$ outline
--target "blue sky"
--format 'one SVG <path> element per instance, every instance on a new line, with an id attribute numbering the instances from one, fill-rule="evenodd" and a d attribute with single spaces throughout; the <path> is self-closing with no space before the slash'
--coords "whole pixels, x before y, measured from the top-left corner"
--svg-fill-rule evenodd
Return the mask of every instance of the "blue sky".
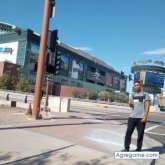
<path id="1" fill-rule="evenodd" d="M 130 73 L 132 62 L 137 61 L 142 59 L 161 60 L 165 62 L 165 0 L 56 0 L 56 11 L 55 18 L 51 18 L 50 23 L 50 30 L 59 29 L 59 41 L 80 49 L 100 59 L 120 72 L 122 70 L 127 75 Z M 9 23 L 24 28 L 29 28 L 36 32 L 40 33 L 42 29 L 42 20 L 44 4 L 44 0 L 1 0 L 1 8 L 0 21 Z M 131 91 L 132 82 L 128 82 L 128 91 Z"/>

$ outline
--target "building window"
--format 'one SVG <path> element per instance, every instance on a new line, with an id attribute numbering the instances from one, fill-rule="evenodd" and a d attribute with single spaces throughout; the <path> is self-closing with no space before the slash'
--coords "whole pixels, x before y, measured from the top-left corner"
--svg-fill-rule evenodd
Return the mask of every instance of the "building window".
<path id="1" fill-rule="evenodd" d="M 31 44 L 30 58 L 30 63 L 37 63 L 38 62 L 39 52 L 39 45 L 32 43 Z"/>
<path id="2" fill-rule="evenodd" d="M 71 78 L 78 79 L 76 80 L 81 80 L 82 82 L 83 78 L 84 68 L 84 64 L 81 62 L 77 60 L 73 60 L 72 63 L 72 67 Z"/>
<path id="3" fill-rule="evenodd" d="M 113 86 L 113 75 L 109 73 L 106 75 L 106 86 L 111 87 Z"/>
<path id="4" fill-rule="evenodd" d="M 17 56 L 17 62 L 16 63 L 20 65 L 24 65 L 25 61 L 26 47 L 26 40 L 22 40 L 24 41 L 20 41 L 18 47 L 18 51 L 19 49 Z"/>
<path id="5" fill-rule="evenodd" d="M 105 72 L 100 70 L 99 69 L 99 74 L 103 76 L 105 76 Z"/>
<path id="6" fill-rule="evenodd" d="M 60 75 L 68 77 L 69 68 L 69 64 L 70 58 L 65 55 L 61 55 L 61 64 Z"/>
<path id="7" fill-rule="evenodd" d="M 95 68 L 91 66 L 87 66 L 87 70 L 91 72 L 96 72 L 96 68 Z"/>
<path id="8" fill-rule="evenodd" d="M 120 86 L 120 78 L 116 76 L 114 76 L 113 79 L 113 87 L 118 90 L 119 90 Z"/>

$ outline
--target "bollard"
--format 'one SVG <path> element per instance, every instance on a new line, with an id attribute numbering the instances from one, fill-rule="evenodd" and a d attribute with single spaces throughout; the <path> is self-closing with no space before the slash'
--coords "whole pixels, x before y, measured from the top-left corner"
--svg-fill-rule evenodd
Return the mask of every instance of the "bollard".
<path id="1" fill-rule="evenodd" d="M 30 102 L 29 105 L 26 115 L 32 115 L 32 111 L 31 104 Z"/>
<path id="2" fill-rule="evenodd" d="M 16 107 L 16 101 L 11 101 L 11 107 Z"/>
<path id="3" fill-rule="evenodd" d="M 27 103 L 27 96 L 26 94 L 24 101 L 24 103 Z"/>
<path id="4" fill-rule="evenodd" d="M 9 101 L 9 92 L 6 96 L 6 100 Z"/>

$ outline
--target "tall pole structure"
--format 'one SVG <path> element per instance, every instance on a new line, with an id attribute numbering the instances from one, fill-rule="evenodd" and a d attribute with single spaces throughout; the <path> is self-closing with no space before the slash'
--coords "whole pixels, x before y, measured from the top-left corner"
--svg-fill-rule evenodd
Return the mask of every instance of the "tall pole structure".
<path id="1" fill-rule="evenodd" d="M 48 101 L 49 89 L 49 74 L 47 77 L 46 87 L 46 91 L 45 104 L 44 106 L 45 110 L 45 112 L 48 105 Z"/>
<path id="2" fill-rule="evenodd" d="M 42 32 L 41 36 L 40 47 L 38 63 L 37 73 L 36 80 L 35 88 L 34 101 L 32 115 L 33 118 L 38 119 L 39 117 L 40 106 L 41 98 L 42 84 L 44 71 L 45 65 L 45 60 L 47 48 L 47 41 L 48 35 L 49 21 L 50 17 L 51 7 L 52 0 L 45 0 L 44 9 L 43 21 L 42 26 Z"/>
<path id="3" fill-rule="evenodd" d="M 45 110 L 45 112 L 48 105 L 48 101 L 49 89 L 49 80 L 50 76 L 49 72 L 46 80 L 47 81 L 46 84 L 46 91 L 45 104 L 44 106 Z M 52 56 L 49 52 L 48 59 L 48 64 L 50 64 L 52 60 Z"/>

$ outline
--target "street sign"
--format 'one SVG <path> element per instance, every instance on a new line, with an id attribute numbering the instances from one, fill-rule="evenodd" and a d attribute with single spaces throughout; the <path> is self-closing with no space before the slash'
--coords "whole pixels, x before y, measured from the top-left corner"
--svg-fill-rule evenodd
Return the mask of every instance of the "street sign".
<path id="1" fill-rule="evenodd" d="M 45 80 L 47 81 L 54 82 L 54 79 L 52 78 L 46 78 Z"/>

